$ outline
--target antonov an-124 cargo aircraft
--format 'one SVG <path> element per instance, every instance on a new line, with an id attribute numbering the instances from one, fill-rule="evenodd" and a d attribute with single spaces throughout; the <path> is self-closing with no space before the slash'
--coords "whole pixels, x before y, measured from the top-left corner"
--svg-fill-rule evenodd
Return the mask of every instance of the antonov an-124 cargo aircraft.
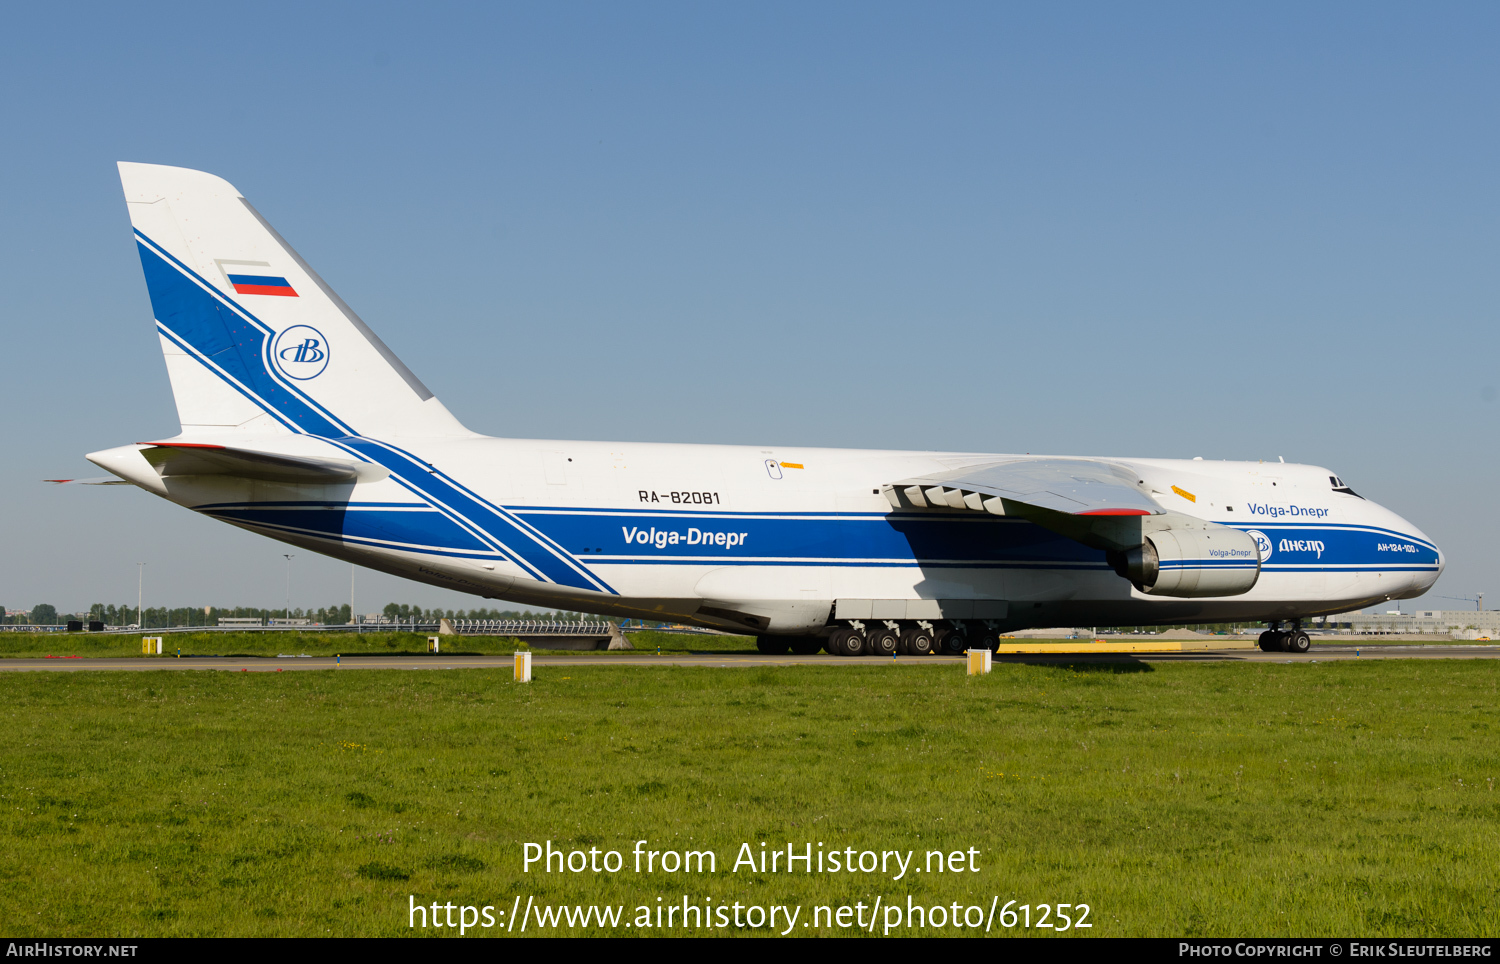
<path id="1" fill-rule="evenodd" d="M 94 452 L 88 458 L 114 475 L 181 506 L 293 545 L 432 585 L 533 606 L 678 622 L 754 634 L 765 651 L 889 656 L 994 647 L 998 634 L 1029 627 L 1266 621 L 1263 649 L 1306 651 L 1302 620 L 1423 594 L 1443 571 L 1443 553 L 1417 528 L 1318 466 L 1283 463 L 502 439 L 467 430 L 231 184 L 206 172 L 125 162 L 118 167 L 181 425 L 177 437 Z"/>

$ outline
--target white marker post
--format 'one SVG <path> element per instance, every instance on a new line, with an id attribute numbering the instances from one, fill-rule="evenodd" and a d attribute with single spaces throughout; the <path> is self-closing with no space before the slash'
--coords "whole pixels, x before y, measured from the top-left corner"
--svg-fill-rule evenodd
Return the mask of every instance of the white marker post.
<path id="1" fill-rule="evenodd" d="M 514 677 L 516 682 L 531 682 L 531 652 L 515 652 L 514 657 Z"/>
<path id="2" fill-rule="evenodd" d="M 428 636 L 428 653 L 438 653 L 440 650 L 440 638 L 437 636 Z"/>
<path id="3" fill-rule="evenodd" d="M 991 671 L 992 659 L 992 652 L 987 649 L 972 649 L 967 651 L 968 661 L 968 675 L 982 675 L 987 674 Z"/>

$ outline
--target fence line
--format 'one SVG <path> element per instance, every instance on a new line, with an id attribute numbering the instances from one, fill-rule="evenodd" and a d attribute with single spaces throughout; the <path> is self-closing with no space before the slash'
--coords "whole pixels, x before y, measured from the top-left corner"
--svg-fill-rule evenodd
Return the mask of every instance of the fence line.
<path id="1" fill-rule="evenodd" d="M 389 621 L 331 625 L 246 625 L 158 627 L 110 626 L 91 635 L 145 632 L 205 632 L 209 633 L 238 632 L 304 632 L 325 633 L 384 632 L 439 633 L 441 623 L 437 621 L 393 620 Z M 611 634 L 611 624 L 607 621 L 520 620 L 474 620 L 454 619 L 448 621 L 460 635 L 545 636 L 606 636 Z M 65 633 L 66 625 L 0 625 L 0 631 L 36 633 Z"/>

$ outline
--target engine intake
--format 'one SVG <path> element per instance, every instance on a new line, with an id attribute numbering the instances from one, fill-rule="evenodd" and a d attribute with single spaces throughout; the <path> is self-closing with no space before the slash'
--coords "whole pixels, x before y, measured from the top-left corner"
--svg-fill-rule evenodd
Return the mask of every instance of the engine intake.
<path id="1" fill-rule="evenodd" d="M 1108 553 L 1109 560 L 1117 573 L 1130 581 L 1143 593 L 1162 596 L 1185 597 L 1226 596 L 1244 594 L 1256 585 L 1260 569 L 1260 554 L 1254 539 L 1240 530 L 1210 524 L 1203 528 L 1162 529 L 1148 534 L 1141 545 L 1123 552 Z"/>

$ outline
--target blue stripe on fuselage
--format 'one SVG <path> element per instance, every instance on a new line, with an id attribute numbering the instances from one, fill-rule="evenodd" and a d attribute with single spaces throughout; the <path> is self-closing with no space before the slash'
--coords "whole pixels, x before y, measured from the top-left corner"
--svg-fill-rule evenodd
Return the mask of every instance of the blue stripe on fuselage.
<path id="1" fill-rule="evenodd" d="M 577 559 L 593 564 L 704 564 L 909 566 L 1060 569 L 1107 569 L 1103 553 L 1021 520 L 974 516 L 906 514 L 791 514 L 717 513 L 664 515 L 623 511 L 512 507 L 508 510 L 538 529 Z M 1420 571 L 1436 569 L 1435 555 L 1426 559 L 1415 552 L 1380 552 L 1377 545 L 1420 545 L 1385 531 L 1311 527 L 1276 538 L 1325 545 L 1320 560 L 1316 549 L 1275 551 L 1265 571 Z M 361 505 L 344 518 L 358 517 L 360 528 L 347 530 L 350 535 L 382 539 L 375 529 L 403 532 L 400 541 L 431 546 L 437 551 L 474 551 L 473 545 L 441 513 L 413 513 L 400 507 Z M 305 510 L 251 504 L 233 507 L 238 519 L 306 527 Z M 1253 568 L 1254 561 L 1209 559 L 1165 562 L 1163 568 Z M 325 529 L 337 531 L 331 514 Z M 202 508 L 221 513 L 226 507 Z"/>
<path id="2" fill-rule="evenodd" d="M 1060 566 L 1105 566 L 1103 553 L 1022 520 L 977 515 L 886 514 L 692 513 L 512 507 L 512 512 L 544 530 L 579 558 L 600 557 L 645 563 L 724 558 L 735 561 L 825 559 L 865 563 L 888 559 L 898 564 L 953 562 L 998 565 L 1032 564 L 1040 568 Z M 1265 526 L 1257 526 L 1273 538 L 1273 551 L 1265 568 L 1367 569 L 1388 566 L 1405 569 L 1437 567 L 1437 553 L 1419 541 L 1387 530 L 1324 525 L 1277 529 L 1273 537 Z M 1254 568 L 1255 560 L 1209 559 L 1165 564 L 1223 568 Z M 1283 539 L 1290 543 L 1321 543 L 1324 548 L 1277 549 Z M 730 533 L 737 537 L 733 546 L 703 537 Z M 1380 545 L 1411 547 L 1399 551 L 1378 549 Z"/>
<path id="3" fill-rule="evenodd" d="M 349 509 L 344 506 L 290 507 L 249 505 L 198 507 L 198 511 L 223 520 L 274 527 L 330 537 L 362 541 L 391 542 L 419 546 L 426 550 L 492 556 L 496 555 L 487 544 L 437 511 L 425 506 L 419 511 Z"/>
<path id="4" fill-rule="evenodd" d="M 984 565 L 1025 562 L 1039 566 L 1104 566 L 1103 553 L 1023 521 L 988 517 L 963 518 L 908 515 L 826 515 L 812 518 L 754 514 L 686 514 L 673 518 L 649 515 L 532 512 L 518 507 L 511 511 L 542 529 L 579 558 L 602 557 L 628 558 L 640 562 L 772 560 L 818 560 L 860 562 L 887 560 L 895 564 L 953 561 Z"/>
<path id="5" fill-rule="evenodd" d="M 1311 568 L 1332 570 L 1343 568 L 1409 571 L 1414 567 L 1436 570 L 1440 557 L 1437 548 L 1425 540 L 1388 529 L 1341 524 L 1248 524 L 1236 522 L 1233 527 L 1242 531 L 1259 530 L 1270 540 L 1272 550 L 1262 562 L 1263 570 L 1270 571 Z"/>

